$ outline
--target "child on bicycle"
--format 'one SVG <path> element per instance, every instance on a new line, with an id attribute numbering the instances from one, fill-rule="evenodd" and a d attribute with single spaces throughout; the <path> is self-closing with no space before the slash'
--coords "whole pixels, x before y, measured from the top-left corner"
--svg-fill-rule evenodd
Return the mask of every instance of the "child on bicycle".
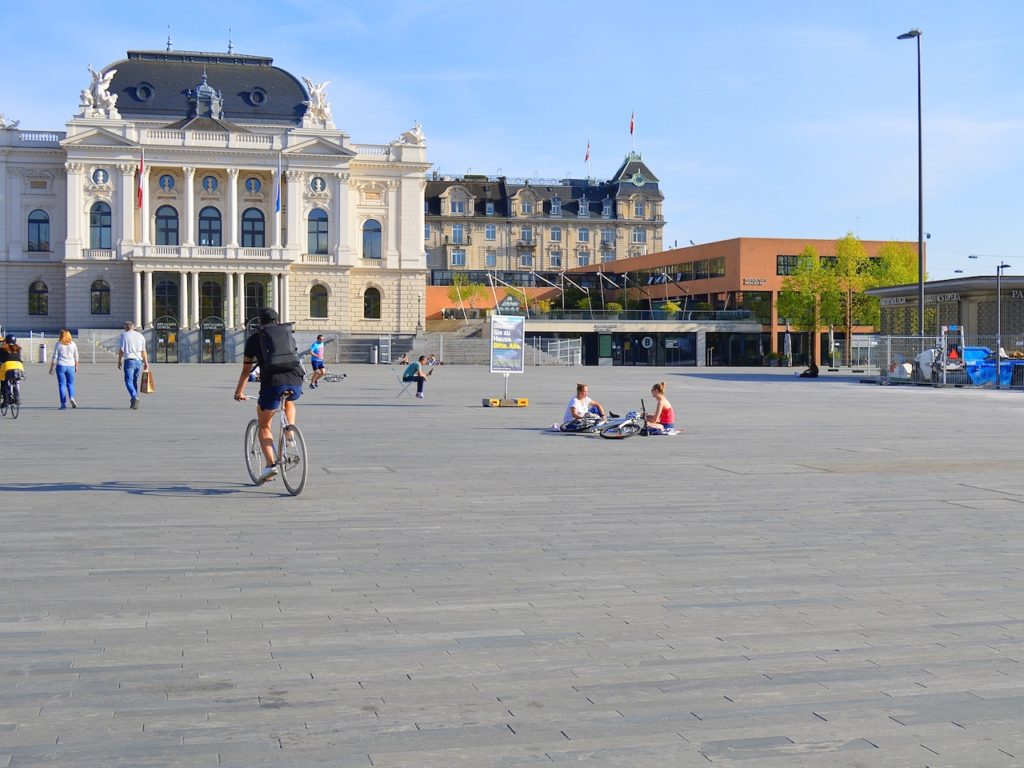
<path id="1" fill-rule="evenodd" d="M 257 404 L 258 435 L 266 466 L 257 483 L 262 484 L 275 478 L 277 474 L 271 425 L 272 418 L 282 397 L 288 393 L 284 407 L 285 415 L 289 424 L 294 424 L 296 419 L 295 401 L 302 395 L 302 386 L 305 373 L 300 362 L 290 324 L 279 324 L 277 312 L 271 308 L 265 308 L 260 313 L 261 330 L 249 337 L 246 342 L 243 354 L 243 364 L 234 395 L 236 401 L 248 400 L 244 392 L 251 371 L 257 363 L 260 370 L 260 388 Z"/>
<path id="2" fill-rule="evenodd" d="M 12 334 L 6 334 L 0 347 L 0 399 L 4 404 L 8 403 L 9 395 L 17 403 L 20 399 L 19 386 L 18 382 L 22 379 L 26 378 L 24 366 L 22 359 L 22 348 L 17 342 L 17 338 Z"/>

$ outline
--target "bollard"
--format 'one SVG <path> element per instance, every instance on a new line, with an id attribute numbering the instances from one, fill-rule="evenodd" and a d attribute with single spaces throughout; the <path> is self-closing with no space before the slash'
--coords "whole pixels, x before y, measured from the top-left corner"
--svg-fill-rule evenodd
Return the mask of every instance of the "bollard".
<path id="1" fill-rule="evenodd" d="M 45 343 L 41 343 L 39 346 L 39 357 L 38 362 L 44 365 L 47 361 L 47 355 Z"/>
<path id="2" fill-rule="evenodd" d="M 374 345 L 371 350 L 371 364 L 376 365 L 378 364 L 379 349 L 377 345 Z"/>

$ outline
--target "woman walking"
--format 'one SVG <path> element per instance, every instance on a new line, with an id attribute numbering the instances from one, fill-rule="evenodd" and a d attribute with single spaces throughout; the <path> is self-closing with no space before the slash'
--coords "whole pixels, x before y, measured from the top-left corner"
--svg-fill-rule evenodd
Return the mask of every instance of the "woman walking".
<path id="1" fill-rule="evenodd" d="M 58 384 L 60 401 L 60 409 L 66 409 L 69 401 L 72 408 L 78 408 L 75 398 L 74 382 L 79 363 L 79 356 L 78 349 L 69 330 L 65 328 L 61 330 L 59 338 L 54 347 L 49 373 L 52 375 L 56 372 Z"/>

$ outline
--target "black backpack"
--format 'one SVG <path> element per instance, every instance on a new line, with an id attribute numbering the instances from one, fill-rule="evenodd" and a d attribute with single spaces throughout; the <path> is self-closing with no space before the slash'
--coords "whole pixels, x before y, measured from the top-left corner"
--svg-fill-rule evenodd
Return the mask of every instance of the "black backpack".
<path id="1" fill-rule="evenodd" d="M 284 373 L 302 369 L 293 335 L 293 323 L 278 323 L 264 326 L 260 332 L 260 343 L 263 354 L 262 366 L 268 374 Z"/>

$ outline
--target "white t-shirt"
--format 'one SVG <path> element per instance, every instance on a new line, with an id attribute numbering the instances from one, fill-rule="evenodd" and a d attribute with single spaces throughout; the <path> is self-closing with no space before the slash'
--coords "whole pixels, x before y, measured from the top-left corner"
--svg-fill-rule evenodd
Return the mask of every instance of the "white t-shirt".
<path id="1" fill-rule="evenodd" d="M 62 366 L 73 367 L 78 363 L 79 355 L 77 345 L 73 341 L 65 345 L 58 343 L 55 344 L 53 356 L 53 362 L 55 366 Z"/>
<path id="2" fill-rule="evenodd" d="M 120 348 L 123 353 L 124 359 L 128 360 L 135 359 L 142 360 L 142 353 L 145 349 L 146 341 L 143 335 L 134 329 L 122 333 L 120 339 Z"/>
<path id="3" fill-rule="evenodd" d="M 574 408 L 578 413 L 584 413 L 588 412 L 593 401 L 589 396 L 581 399 L 574 397 L 568 404 L 563 420 L 566 422 L 574 420 L 576 417 L 573 412 Z"/>

